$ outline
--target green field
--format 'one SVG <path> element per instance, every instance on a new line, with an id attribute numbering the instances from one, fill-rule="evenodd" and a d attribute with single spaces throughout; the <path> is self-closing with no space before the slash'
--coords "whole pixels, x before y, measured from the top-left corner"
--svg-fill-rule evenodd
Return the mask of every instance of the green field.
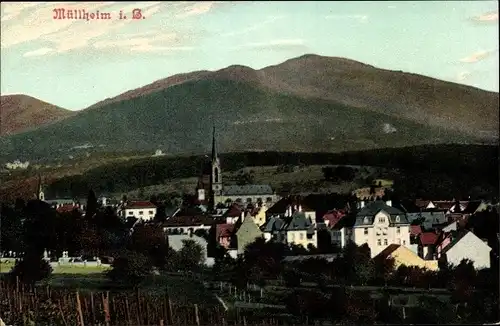
<path id="1" fill-rule="evenodd" d="M 86 266 L 88 267 L 67 265 L 65 266 L 53 266 L 53 274 L 89 274 L 102 273 L 110 268 L 106 266 Z M 14 266 L 14 262 L 8 261 L 2 261 L 0 264 L 0 273 L 8 273 Z"/>

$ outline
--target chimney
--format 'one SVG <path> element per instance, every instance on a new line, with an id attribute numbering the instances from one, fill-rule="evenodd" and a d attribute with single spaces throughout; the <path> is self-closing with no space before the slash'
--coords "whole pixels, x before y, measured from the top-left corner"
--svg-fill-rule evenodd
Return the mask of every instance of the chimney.
<path id="1" fill-rule="evenodd" d="M 107 202 L 107 198 L 106 197 L 102 197 L 102 206 L 106 206 Z"/>
<path id="2" fill-rule="evenodd" d="M 300 205 L 298 205 L 298 211 L 301 212 L 302 212 L 302 206 Z"/>
<path id="3" fill-rule="evenodd" d="M 365 201 L 363 200 L 361 201 L 360 202 L 360 208 L 364 208 L 365 206 Z"/>
<path id="4" fill-rule="evenodd" d="M 392 206 L 392 201 L 391 200 L 387 200 L 386 203 L 387 206 Z"/>

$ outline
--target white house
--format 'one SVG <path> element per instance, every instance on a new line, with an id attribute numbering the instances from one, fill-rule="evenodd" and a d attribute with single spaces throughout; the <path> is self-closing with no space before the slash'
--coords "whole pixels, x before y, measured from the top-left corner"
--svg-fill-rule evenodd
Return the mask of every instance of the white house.
<path id="1" fill-rule="evenodd" d="M 146 221 L 153 220 L 156 215 L 157 211 L 157 207 L 149 201 L 136 201 L 134 202 L 128 202 L 121 208 L 120 215 L 124 218 L 134 217 L 141 220 Z"/>
<path id="2" fill-rule="evenodd" d="M 406 214 L 401 210 L 391 206 L 391 202 L 374 201 L 368 203 L 360 209 L 356 216 L 356 220 L 354 224 L 351 238 L 353 242 L 359 246 L 367 243 L 371 251 L 371 256 L 374 257 L 389 245 L 394 244 L 402 245 L 408 247 L 410 246 L 410 224 L 407 219 Z"/>
<path id="3" fill-rule="evenodd" d="M 440 258 L 456 266 L 460 264 L 463 259 L 467 259 L 473 261 L 474 267 L 477 270 L 491 267 L 490 266 L 490 253 L 492 248 L 488 246 L 486 242 L 477 237 L 474 233 L 467 231 L 455 239 L 443 249 L 440 255 Z"/>

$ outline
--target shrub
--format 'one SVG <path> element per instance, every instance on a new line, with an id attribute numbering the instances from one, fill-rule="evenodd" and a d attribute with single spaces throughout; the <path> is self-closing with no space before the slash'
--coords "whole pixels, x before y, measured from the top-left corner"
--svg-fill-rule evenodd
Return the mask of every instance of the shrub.
<path id="1" fill-rule="evenodd" d="M 38 281 L 48 278 L 52 272 L 52 268 L 46 260 L 42 259 L 41 255 L 32 254 L 28 254 L 22 259 L 17 261 L 15 265 L 9 274 L 11 280 L 15 282 L 16 278 L 23 283 L 34 285 Z"/>
<path id="2" fill-rule="evenodd" d="M 113 261 L 111 270 L 107 272 L 107 275 L 113 282 L 126 283 L 136 286 L 148 275 L 152 274 L 153 265 L 149 257 L 148 257 L 143 254 L 133 251 L 126 251 Z"/>

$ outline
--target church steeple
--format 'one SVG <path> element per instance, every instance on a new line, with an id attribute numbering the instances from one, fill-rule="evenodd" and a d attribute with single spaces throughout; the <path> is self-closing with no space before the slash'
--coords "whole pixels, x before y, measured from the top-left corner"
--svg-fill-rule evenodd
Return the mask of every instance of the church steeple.
<path id="1" fill-rule="evenodd" d="M 215 127 L 214 125 L 213 130 L 212 146 L 211 169 L 210 184 L 212 208 L 216 205 L 216 197 L 222 195 L 222 175 L 219 157 L 218 156 L 216 144 L 216 138 Z"/>
<path id="2" fill-rule="evenodd" d="M 38 180 L 37 191 L 35 195 L 36 197 L 36 199 L 43 201 L 45 200 L 45 198 L 43 190 L 42 178 L 40 174 L 38 174 Z"/>
<path id="3" fill-rule="evenodd" d="M 216 139 L 216 133 L 215 126 L 213 126 L 212 149 L 211 159 L 213 163 L 218 157 L 217 156 Z"/>

